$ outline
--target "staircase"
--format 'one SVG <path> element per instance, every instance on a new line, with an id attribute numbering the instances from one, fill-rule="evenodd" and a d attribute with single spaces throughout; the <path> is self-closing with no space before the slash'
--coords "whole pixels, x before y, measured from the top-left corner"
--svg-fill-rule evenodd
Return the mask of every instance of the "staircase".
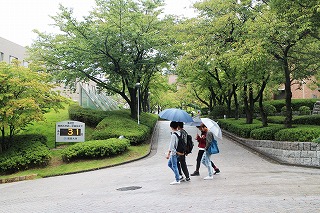
<path id="1" fill-rule="evenodd" d="M 317 101 L 314 105 L 312 113 L 313 115 L 320 114 L 320 101 Z"/>

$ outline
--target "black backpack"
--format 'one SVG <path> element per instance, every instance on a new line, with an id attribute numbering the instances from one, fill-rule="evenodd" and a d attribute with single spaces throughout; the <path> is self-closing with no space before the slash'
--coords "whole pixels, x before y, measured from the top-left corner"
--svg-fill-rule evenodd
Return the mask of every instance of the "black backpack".
<path id="1" fill-rule="evenodd" d="M 181 135 L 180 137 L 176 132 L 173 133 L 177 136 L 178 140 L 178 144 L 176 148 L 176 151 L 180 153 L 181 155 L 181 153 L 185 153 L 186 149 L 186 145 Z"/>
<path id="2" fill-rule="evenodd" d="M 188 154 L 190 154 L 192 151 L 194 144 L 192 140 L 192 136 L 191 135 L 187 135 L 187 141 L 185 153 Z"/>

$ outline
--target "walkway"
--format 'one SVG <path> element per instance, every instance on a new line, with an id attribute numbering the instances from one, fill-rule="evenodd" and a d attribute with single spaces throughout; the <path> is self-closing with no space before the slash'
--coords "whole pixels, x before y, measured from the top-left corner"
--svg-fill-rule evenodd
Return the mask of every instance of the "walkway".
<path id="1" fill-rule="evenodd" d="M 214 176 L 214 180 L 202 180 L 207 174 L 206 168 L 201 166 L 200 170 L 201 176 L 191 178 L 191 182 L 183 182 L 179 185 L 169 185 L 174 176 L 167 166 L 167 161 L 164 154 L 167 150 L 170 129 L 168 121 L 160 121 L 158 125 L 155 140 L 158 139 L 157 147 L 149 157 L 135 162 L 111 168 L 77 174 L 4 184 L 0 184 L 0 212 L 6 213 L 21 212 L 44 213 L 55 212 L 131 212 L 164 212 L 226 212 L 231 213 L 252 212 L 307 213 L 320 212 L 320 169 L 296 167 L 277 164 L 262 158 L 241 146 L 225 138 L 219 142 L 221 153 L 213 157 L 214 162 L 220 167 L 221 173 Z M 193 153 L 187 157 L 187 161 L 190 173 L 194 171 L 197 146 Z M 187 131 L 194 136 L 198 130 L 194 127 L 185 126 Z"/>

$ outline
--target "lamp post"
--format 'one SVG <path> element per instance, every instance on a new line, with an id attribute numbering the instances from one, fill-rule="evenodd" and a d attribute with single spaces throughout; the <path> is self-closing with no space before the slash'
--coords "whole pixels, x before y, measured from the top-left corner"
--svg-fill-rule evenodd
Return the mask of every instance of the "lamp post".
<path id="1" fill-rule="evenodd" d="M 136 83 L 136 85 L 135 85 L 138 90 L 138 95 L 137 102 L 138 108 L 137 106 L 137 111 L 138 125 L 140 124 L 140 117 L 139 119 L 140 115 L 140 90 L 141 84 L 140 83 Z"/>

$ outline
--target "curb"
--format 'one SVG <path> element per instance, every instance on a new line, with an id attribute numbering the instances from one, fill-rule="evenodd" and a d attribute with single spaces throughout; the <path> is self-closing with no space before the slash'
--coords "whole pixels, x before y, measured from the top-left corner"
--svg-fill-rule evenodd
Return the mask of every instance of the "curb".
<path id="1" fill-rule="evenodd" d="M 155 154 L 157 149 L 158 139 L 159 138 L 154 136 L 156 135 L 157 137 L 159 133 L 158 128 L 158 121 L 155 126 L 151 136 L 149 140 L 150 140 L 149 152 L 145 155 L 140 157 L 139 158 L 124 162 L 117 164 L 91 169 L 75 172 L 66 173 L 48 176 L 41 177 L 44 178 L 58 176 L 65 175 L 76 174 L 86 172 L 93 171 L 101 169 L 109 168 L 117 166 L 122 165 L 136 161 L 140 160 L 147 157 L 152 154 Z M 38 175 L 37 174 L 33 174 L 31 175 L 21 176 L 8 178 L 0 179 L 0 184 L 9 183 L 27 180 L 31 180 L 35 179 Z"/>
<path id="2" fill-rule="evenodd" d="M 31 180 L 35 179 L 37 176 L 37 174 L 30 174 L 32 175 L 21 176 L 8 178 L 0 179 L 0 184 L 6 183 L 19 182 L 17 181 Z"/>

